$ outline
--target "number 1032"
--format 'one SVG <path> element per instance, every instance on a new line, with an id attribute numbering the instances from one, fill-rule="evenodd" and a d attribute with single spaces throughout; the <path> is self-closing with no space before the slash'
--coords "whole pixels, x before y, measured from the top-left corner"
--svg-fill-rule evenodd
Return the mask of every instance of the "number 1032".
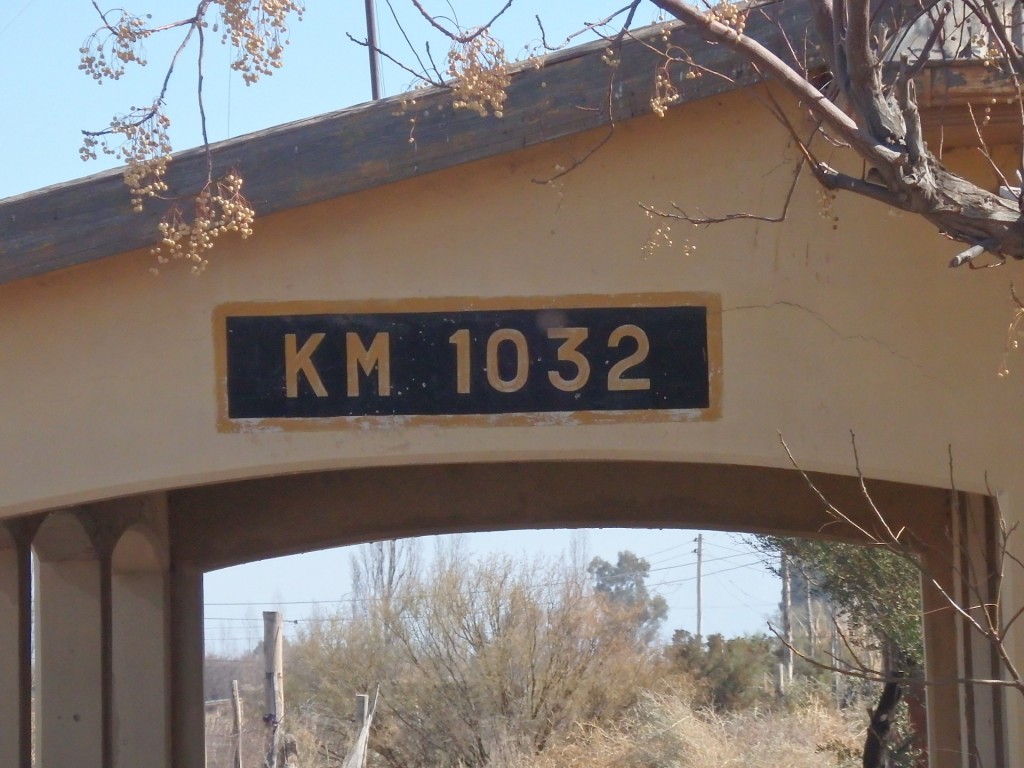
<path id="1" fill-rule="evenodd" d="M 486 379 L 489 386 L 498 392 L 511 393 L 519 390 L 528 382 L 531 362 L 527 337 L 519 330 L 503 328 L 493 331 L 486 341 L 485 360 Z M 606 385 L 608 391 L 650 390 L 650 378 L 630 375 L 633 369 L 643 363 L 649 355 L 650 345 L 646 332 L 637 325 L 625 324 L 617 327 L 608 335 L 607 344 L 608 349 L 622 350 L 625 354 L 608 369 Z M 556 351 L 557 360 L 564 365 L 558 370 L 547 370 L 547 377 L 553 387 L 561 391 L 572 392 L 580 390 L 590 382 L 593 373 L 590 361 L 580 348 L 589 335 L 589 329 L 582 327 L 553 327 L 546 330 L 547 338 L 558 343 Z M 471 347 L 472 338 L 469 329 L 459 329 L 450 336 L 449 343 L 454 346 L 456 365 L 456 391 L 460 394 L 471 394 L 473 357 Z M 504 357 L 505 365 L 499 365 Z"/>

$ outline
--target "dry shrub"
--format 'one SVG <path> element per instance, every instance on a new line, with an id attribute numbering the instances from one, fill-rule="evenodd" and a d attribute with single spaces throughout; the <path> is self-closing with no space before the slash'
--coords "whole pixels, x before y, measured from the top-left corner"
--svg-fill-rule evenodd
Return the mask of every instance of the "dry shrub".
<path id="1" fill-rule="evenodd" d="M 844 768 L 855 765 L 863 735 L 863 713 L 858 709 L 839 712 L 811 697 L 804 705 L 787 710 L 769 711 L 748 710 L 731 713 L 717 713 L 712 709 L 694 706 L 688 695 L 645 693 L 629 719 L 612 731 L 599 728 L 580 729 L 572 740 L 549 749 L 539 755 L 508 762 L 503 768 L 696 768 L 735 766 L 747 768 Z"/>

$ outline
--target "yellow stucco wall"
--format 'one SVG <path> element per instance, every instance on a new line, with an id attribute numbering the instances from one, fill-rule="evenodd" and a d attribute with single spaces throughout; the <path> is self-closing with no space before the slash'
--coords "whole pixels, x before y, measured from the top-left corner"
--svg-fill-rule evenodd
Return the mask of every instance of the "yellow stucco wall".
<path id="1" fill-rule="evenodd" d="M 574 172 L 549 186 L 531 183 L 583 153 L 598 136 L 586 135 L 259 220 L 254 240 L 219 244 L 207 273 L 195 278 L 173 263 L 152 277 L 153 257 L 140 251 L 0 287 L 0 413 L 0 516 L 109 496 L 262 474 L 367 465 L 529 458 L 633 458 L 786 466 L 780 431 L 807 468 L 852 473 L 851 430 L 855 432 L 867 475 L 930 485 L 949 484 L 948 445 L 952 445 L 958 486 L 974 491 L 991 487 L 1014 495 L 1021 441 L 1020 386 L 1024 360 L 1011 357 L 1011 377 L 998 378 L 1015 267 L 979 272 L 943 268 L 956 248 L 913 217 L 847 196 L 826 208 L 809 179 L 800 184 L 785 224 L 739 222 L 705 229 L 674 223 L 667 243 L 646 254 L 642 247 L 658 226 L 639 211 L 639 202 L 719 213 L 740 210 L 777 214 L 797 153 L 748 91 L 620 125 L 612 142 Z M 218 432 L 212 312 L 225 302 L 406 300 L 458 296 L 525 297 L 662 292 L 711 292 L 722 298 L 723 400 L 720 419 L 693 423 L 634 422 L 586 426 L 500 427 L 458 422 L 412 427 L 396 423 L 322 431 Z"/>
<path id="2" fill-rule="evenodd" d="M 258 220 L 253 241 L 220 243 L 205 274 L 195 278 L 177 263 L 152 276 L 153 256 L 139 251 L 0 287 L 0 518 L 115 496 L 258 476 L 350 467 L 559 459 L 670 461 L 787 467 L 780 432 L 806 469 L 853 474 L 851 431 L 856 433 L 862 470 L 869 477 L 940 487 L 949 486 L 951 465 L 960 490 L 996 493 L 1011 521 L 1021 519 L 1024 355 L 1010 355 L 1011 376 L 999 378 L 1011 308 L 1009 286 L 1019 270 L 951 271 L 943 266 L 957 248 L 916 218 L 847 196 L 826 204 L 809 178 L 800 183 L 784 224 L 746 221 L 705 228 L 673 223 L 669 243 L 644 250 L 659 224 L 643 215 L 638 203 L 719 214 L 740 210 L 776 215 L 789 184 L 798 153 L 749 90 L 618 125 L 612 142 L 570 174 L 547 186 L 532 183 L 579 158 L 602 137 L 593 133 Z M 694 421 L 629 418 L 613 423 L 491 424 L 485 419 L 358 421 L 325 430 L 219 430 L 214 320 L 217 307 L 236 302 L 420 302 L 448 297 L 525 298 L 662 292 L 714 293 L 722 308 L 721 408 L 718 418 Z M 1023 574 L 1012 572 L 1007 597 L 1024 593 Z M 1022 721 L 1011 696 L 1010 722 Z M 959 161 L 981 166 L 966 152 Z"/>

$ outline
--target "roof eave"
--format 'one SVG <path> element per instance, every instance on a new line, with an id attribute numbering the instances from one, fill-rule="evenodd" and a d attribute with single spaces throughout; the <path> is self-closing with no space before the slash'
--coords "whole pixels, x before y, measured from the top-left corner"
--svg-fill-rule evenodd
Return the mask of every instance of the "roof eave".
<path id="1" fill-rule="evenodd" d="M 613 70 L 603 59 L 607 44 L 599 41 L 550 55 L 537 67 L 525 66 L 513 74 L 503 118 L 481 117 L 472 111 L 452 108 L 450 90 L 427 89 L 279 126 L 211 146 L 215 175 L 236 168 L 245 178 L 244 193 L 259 217 L 505 153 L 650 113 L 655 69 L 661 61 L 664 34 L 702 70 L 721 74 L 687 78 L 684 64 L 671 68 L 680 96 L 675 106 L 743 87 L 760 79 L 755 70 L 722 46 L 708 44 L 675 25 L 660 25 L 631 33 Z M 143 213 L 134 213 L 119 169 L 0 201 L 0 284 L 82 264 L 156 243 L 157 225 L 172 204 L 168 201 L 148 202 Z M 793 56 L 791 40 L 808 40 L 808 16 L 791 0 L 781 0 L 750 16 L 745 32 L 784 56 Z M 206 158 L 201 149 L 176 153 L 166 174 L 171 196 L 200 189 L 206 178 Z"/>

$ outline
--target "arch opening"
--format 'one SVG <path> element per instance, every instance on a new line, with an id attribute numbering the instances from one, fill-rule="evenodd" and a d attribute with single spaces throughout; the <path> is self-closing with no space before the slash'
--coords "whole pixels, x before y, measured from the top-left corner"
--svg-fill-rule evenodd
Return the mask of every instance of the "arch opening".
<path id="1" fill-rule="evenodd" d="M 177 550 L 204 571 L 251 559 L 314 550 L 324 545 L 364 542 L 386 537 L 381 534 L 406 535 L 583 525 L 608 526 L 626 524 L 669 528 L 712 527 L 727 530 L 814 536 L 843 540 L 860 538 L 854 526 L 839 524 L 825 513 L 821 501 L 798 473 L 758 467 L 615 462 L 518 463 L 370 469 L 275 478 L 175 492 L 172 496 L 172 538 L 189 526 L 189 539 Z M 868 481 L 873 502 L 887 513 L 887 523 L 896 528 L 912 525 L 923 545 L 945 553 L 935 567 L 949 568 L 950 494 L 947 490 L 896 483 Z M 932 695 L 929 707 L 933 756 L 956 749 L 988 720 L 992 733 L 981 738 L 998 752 L 1000 709 L 993 703 L 987 717 L 976 707 L 966 715 L 955 691 Z M 813 480 L 834 504 L 850 511 L 861 524 L 875 525 L 873 508 L 865 502 L 859 478 L 816 475 Z M 947 611 L 929 618 L 928 674 L 957 664 L 963 640 L 948 644 L 940 638 L 962 631 Z"/>

